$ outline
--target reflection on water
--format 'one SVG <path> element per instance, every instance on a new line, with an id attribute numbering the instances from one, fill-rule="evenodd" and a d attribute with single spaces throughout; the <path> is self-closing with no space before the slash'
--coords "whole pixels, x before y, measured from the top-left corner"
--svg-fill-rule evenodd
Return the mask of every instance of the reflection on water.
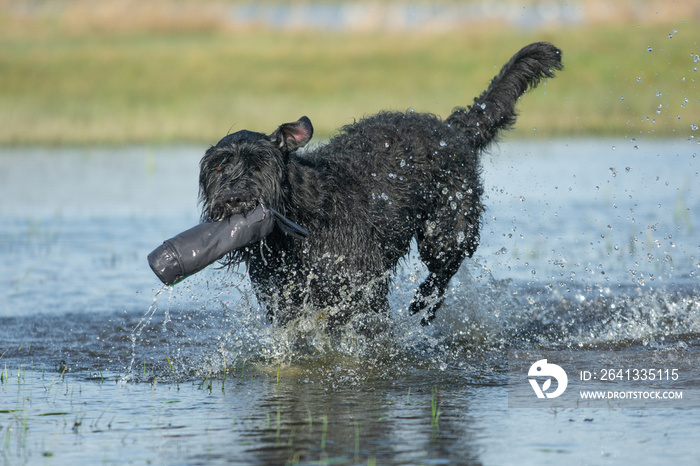
<path id="1" fill-rule="evenodd" d="M 372 343 L 350 333 L 334 338 L 319 332 L 312 317 L 286 330 L 267 326 L 245 279 L 212 267 L 155 297 L 161 286 L 146 264 L 146 255 L 164 239 L 197 223 L 197 174 L 201 148 L 67 150 L 2 149 L 0 161 L 0 329 L 0 456 L 5 462 L 34 461 L 42 455 L 63 462 L 102 458 L 106 461 L 205 462 L 297 462 L 378 463 L 463 462 L 508 463 L 527 457 L 539 462 L 583 454 L 596 444 L 595 462 L 651 462 L 672 450 L 680 463 L 694 457 L 699 425 L 693 410 L 682 411 L 648 410 L 545 411 L 508 409 L 505 350 L 523 348 L 555 351 L 559 348 L 675 352 L 686 365 L 697 361 L 700 331 L 700 240 L 700 196 L 698 144 L 686 141 L 568 140 L 553 142 L 513 142 L 501 144 L 483 159 L 487 203 L 481 246 L 455 277 L 435 326 L 424 330 L 405 308 L 426 270 L 413 255 L 397 273 L 391 293 L 391 332 Z"/>

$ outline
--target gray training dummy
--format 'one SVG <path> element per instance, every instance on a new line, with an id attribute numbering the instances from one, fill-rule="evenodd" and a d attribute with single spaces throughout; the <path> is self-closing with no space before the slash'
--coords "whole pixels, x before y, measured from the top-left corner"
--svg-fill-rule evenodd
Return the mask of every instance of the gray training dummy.
<path id="1" fill-rule="evenodd" d="M 238 214 L 219 221 L 202 223 L 167 240 L 148 255 L 148 261 L 151 268 L 161 281 L 167 285 L 173 285 L 194 274 L 220 259 L 228 253 L 264 238 L 278 225 L 285 233 L 303 238 L 308 236 L 308 232 L 273 209 L 265 206 L 259 206 L 254 210 L 246 214 Z"/>

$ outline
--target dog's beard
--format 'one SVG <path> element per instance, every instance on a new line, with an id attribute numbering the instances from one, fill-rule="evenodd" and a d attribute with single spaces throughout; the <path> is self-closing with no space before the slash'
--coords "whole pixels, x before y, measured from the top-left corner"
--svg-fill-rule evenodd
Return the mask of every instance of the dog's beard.
<path id="1" fill-rule="evenodd" d="M 238 214 L 246 214 L 256 209 L 260 205 L 264 205 L 264 203 L 258 200 L 248 200 L 237 203 L 234 207 L 222 201 L 216 202 L 210 208 L 205 209 L 205 213 L 203 216 L 205 221 L 221 221 Z"/>
<path id="2" fill-rule="evenodd" d="M 249 246 L 229 252 L 219 260 L 220 266 L 228 271 L 233 271 L 238 269 L 243 265 L 245 268 L 245 273 L 247 274 L 249 267 L 249 263 L 251 255 L 251 250 Z"/>

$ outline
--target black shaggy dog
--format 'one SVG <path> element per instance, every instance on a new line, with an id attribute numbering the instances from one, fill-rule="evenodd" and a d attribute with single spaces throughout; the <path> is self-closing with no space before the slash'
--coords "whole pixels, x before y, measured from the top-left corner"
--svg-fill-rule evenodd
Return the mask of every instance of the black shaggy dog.
<path id="1" fill-rule="evenodd" d="M 310 232 L 308 239 L 294 238 L 277 228 L 260 243 L 233 252 L 223 261 L 228 265 L 246 262 L 255 294 L 272 320 L 282 324 L 300 315 L 304 309 L 323 309 L 330 329 L 348 322 L 353 315 L 369 316 L 387 310 L 390 276 L 415 238 L 421 259 L 429 269 L 429 277 L 420 285 L 410 305 L 410 314 L 422 313 L 422 325 L 429 325 L 442 302 L 446 287 L 465 257 L 471 257 L 479 244 L 480 217 L 483 211 L 479 156 L 501 131 L 509 129 L 516 120 L 515 104 L 522 94 L 561 68 L 561 51 L 549 43 L 532 43 L 516 53 L 469 108 L 458 108 L 444 121 L 431 114 L 382 112 L 347 126 L 326 144 L 307 151 L 297 152 L 312 138 L 313 126 L 307 117 L 280 126 L 270 135 L 244 130 L 228 135 L 208 150 L 201 161 L 200 192 L 204 220 L 217 220 L 253 210 L 260 204 L 272 207 Z M 358 320 L 361 329 L 374 319 Z"/>

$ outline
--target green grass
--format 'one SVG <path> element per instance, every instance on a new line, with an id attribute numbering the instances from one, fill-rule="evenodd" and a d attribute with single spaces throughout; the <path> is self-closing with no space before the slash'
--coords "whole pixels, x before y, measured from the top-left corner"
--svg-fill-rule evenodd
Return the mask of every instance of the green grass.
<path id="1" fill-rule="evenodd" d="M 566 135 L 624 135 L 632 138 L 645 134 L 685 137 L 700 134 L 690 126 L 700 124 L 700 74 L 693 56 L 700 55 L 700 27 L 693 22 L 653 26 L 617 25 L 525 31 L 494 28 L 447 34 L 356 34 L 198 31 L 115 33 L 67 32 L 61 28 L 41 30 L 11 28 L 0 35 L 0 145 L 52 145 L 166 143 L 214 143 L 229 131 L 244 128 L 271 133 L 278 124 L 309 115 L 319 137 L 329 137 L 339 126 L 382 109 L 427 111 L 446 117 L 454 107 L 468 105 L 512 54 L 530 41 L 548 40 L 563 48 L 565 69 L 555 78 L 526 96 L 519 105 L 520 116 L 515 133 L 517 137 L 550 137 Z"/>

